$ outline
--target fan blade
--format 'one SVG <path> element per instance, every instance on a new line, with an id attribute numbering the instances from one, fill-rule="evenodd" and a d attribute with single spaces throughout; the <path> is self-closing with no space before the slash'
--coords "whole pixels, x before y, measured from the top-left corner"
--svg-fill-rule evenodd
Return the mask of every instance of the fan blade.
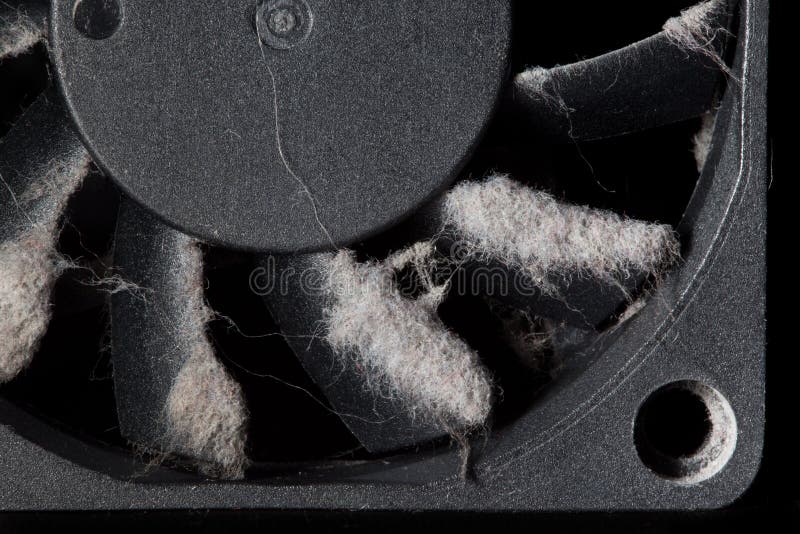
<path id="1" fill-rule="evenodd" d="M 51 291 L 65 264 L 56 249 L 60 230 L 59 223 L 69 199 L 89 171 L 90 161 L 89 155 L 71 129 L 69 121 L 56 95 L 51 92 L 40 96 L 0 142 L 0 383 L 10 380 L 28 364 L 47 328 L 51 314 L 50 305 Z"/>
<path id="2" fill-rule="evenodd" d="M 48 2 L 42 0 L 26 1 L 9 1 L 0 2 L 0 60 L 22 54 L 44 39 L 48 7 Z"/>
<path id="3" fill-rule="evenodd" d="M 339 256 L 329 253 L 292 257 L 268 257 L 263 260 L 263 266 L 281 286 L 264 293 L 265 302 L 305 369 L 322 390 L 333 408 L 368 451 L 378 453 L 410 447 L 459 431 L 470 424 L 448 418 L 452 412 L 442 417 L 427 417 L 426 409 L 409 400 L 407 384 L 416 382 L 408 377 L 396 378 L 397 371 L 382 369 L 388 376 L 375 377 L 371 365 L 354 356 L 358 349 L 343 350 L 334 348 L 327 336 L 331 325 L 326 323 L 336 298 L 326 283 L 327 271 Z M 431 389 L 442 388 L 467 397 L 485 390 L 490 394 L 488 380 L 482 384 L 482 369 L 473 373 L 433 372 Z M 375 317 L 375 331 L 392 331 L 391 319 L 378 313 Z M 342 327 L 357 336 L 368 337 L 357 323 L 361 318 L 354 318 Z M 406 337 L 396 336 L 396 341 L 413 343 L 415 338 L 424 344 L 422 331 L 414 331 Z M 431 362 L 441 362 L 442 366 L 449 365 L 435 349 L 424 356 Z M 439 342 L 443 344 L 450 335 L 443 326 Z M 361 290 L 357 281 L 346 290 L 357 293 Z M 403 357 L 413 358 L 414 348 L 404 351 Z M 417 327 L 412 320 L 407 323 L 409 329 Z M 379 345 L 372 339 L 371 346 Z"/>
<path id="4" fill-rule="evenodd" d="M 531 68 L 518 75 L 514 81 L 511 106 L 538 134 L 562 141 L 586 141 L 630 133 L 697 117 L 712 109 L 725 67 L 721 60 L 730 17 L 721 8 L 714 12 L 713 39 L 696 46 L 687 46 L 665 31 L 624 48 L 595 58 L 549 69 Z M 709 9 L 724 4 L 711 0 Z"/>
<path id="5" fill-rule="evenodd" d="M 436 236 L 438 249 L 463 268 L 466 276 L 453 276 L 456 291 L 488 297 L 538 316 L 584 329 L 594 329 L 624 307 L 649 278 L 660 273 L 678 258 L 679 245 L 672 229 L 667 226 L 626 219 L 609 212 L 568 204 L 502 176 L 494 176 L 480 182 L 464 182 L 421 212 L 414 221 L 417 231 Z"/>
<path id="6" fill-rule="evenodd" d="M 641 271 L 632 273 L 617 284 L 598 279 L 576 276 L 571 279 L 554 278 L 552 290 L 547 292 L 530 280 L 522 270 L 510 267 L 497 260 L 471 261 L 464 265 L 465 279 L 469 281 L 468 292 L 503 303 L 515 309 L 527 312 L 530 316 L 551 319 L 557 324 L 563 324 L 584 330 L 593 330 L 599 328 L 617 313 L 621 312 L 647 280 L 647 274 Z M 447 254 L 458 243 L 449 238 L 443 236 L 436 245 Z"/>
<path id="7" fill-rule="evenodd" d="M 244 451 L 247 414 L 240 388 L 217 359 L 205 331 L 212 312 L 205 305 L 202 254 L 195 240 L 163 224 L 128 200 L 123 200 L 118 222 L 115 245 L 115 262 L 124 281 L 112 299 L 112 324 L 114 384 L 121 432 L 129 440 L 148 449 L 184 455 L 198 462 L 202 471 L 210 475 L 226 478 L 240 478 L 247 462 Z"/>
<path id="8" fill-rule="evenodd" d="M 70 120 L 55 91 L 51 90 L 39 97 L 25 112 L 0 142 L 0 206 L 4 206 L 0 214 L 0 242 L 13 239 L 35 227 L 44 227 L 48 230 L 55 231 L 66 201 L 88 169 L 89 155 L 73 131 Z"/>

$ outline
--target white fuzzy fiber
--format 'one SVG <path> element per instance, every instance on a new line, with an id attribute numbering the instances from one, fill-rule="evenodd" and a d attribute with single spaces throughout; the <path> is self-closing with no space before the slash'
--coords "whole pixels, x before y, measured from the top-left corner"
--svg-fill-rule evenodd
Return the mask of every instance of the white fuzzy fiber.
<path id="1" fill-rule="evenodd" d="M 79 186 L 89 170 L 90 160 L 86 152 L 82 149 L 67 161 L 53 165 L 50 171 L 39 181 L 30 184 L 15 206 L 8 209 L 18 209 L 27 214 L 26 207 L 46 195 L 52 208 L 42 213 L 39 219 L 30 221 L 30 227 L 12 239 L 0 243 L 0 384 L 9 381 L 28 365 L 37 349 L 50 321 L 51 313 L 51 292 L 66 263 L 56 249 L 60 229 L 59 223 L 69 198 Z"/>
<path id="2" fill-rule="evenodd" d="M 726 29 L 718 25 L 719 17 L 725 14 L 727 7 L 727 0 L 706 0 L 682 11 L 679 16 L 668 19 L 663 28 L 664 32 L 672 42 L 688 50 L 699 52 L 708 56 L 725 72 L 730 75 L 730 71 L 715 49 L 713 42 L 720 32 L 726 32 Z"/>
<path id="3" fill-rule="evenodd" d="M 552 70 L 537 66 L 529 68 L 517 75 L 514 82 L 517 89 L 525 93 L 528 97 L 540 100 L 544 102 L 555 110 L 567 115 L 572 111 L 557 92 L 555 88 L 548 86 L 552 79 Z"/>
<path id="4" fill-rule="evenodd" d="M 554 276 L 569 280 L 572 276 L 586 276 L 614 283 L 634 272 L 657 273 L 678 258 L 679 244 L 671 227 L 627 219 L 611 212 L 563 203 L 546 193 L 532 189 L 503 176 L 496 176 L 481 182 L 467 182 L 458 185 L 446 196 L 445 209 L 446 226 L 470 256 L 496 260 L 510 267 L 521 269 L 545 292 L 554 291 Z"/>
<path id="5" fill-rule="evenodd" d="M 0 61 L 6 58 L 14 57 L 25 52 L 34 46 L 44 38 L 43 29 L 32 21 L 25 13 L 18 11 L 13 14 L 4 16 L 0 22 Z"/>
<path id="6" fill-rule="evenodd" d="M 702 171 L 705 166 L 711 147 L 713 139 L 713 135 L 716 122 L 716 112 L 708 112 L 703 116 L 701 126 L 693 139 L 693 151 L 698 171 Z"/>
<path id="7" fill-rule="evenodd" d="M 186 236 L 181 252 L 179 269 L 185 274 L 183 293 L 187 296 L 184 314 L 177 320 L 177 327 L 186 340 L 189 356 L 174 381 L 167 400 L 166 411 L 168 432 L 167 443 L 168 452 L 185 455 L 197 461 L 202 471 L 211 476 L 229 479 L 242 478 L 248 461 L 244 450 L 248 415 L 240 386 L 217 359 L 207 335 L 207 325 L 213 314 L 206 304 L 204 294 L 203 256 L 196 241 Z"/>
<path id="8" fill-rule="evenodd" d="M 0 383 L 10 381 L 29 364 L 47 328 L 50 318 L 50 294 L 60 271 L 60 256 L 54 251 L 52 234 L 37 228 L 14 241 L 0 243 Z"/>
<path id="9" fill-rule="evenodd" d="M 328 273 L 328 284 L 333 303 L 327 314 L 327 340 L 340 355 L 353 354 L 373 390 L 403 401 L 414 416 L 443 423 L 453 430 L 466 430 L 482 426 L 488 417 L 492 406 L 492 383 L 476 352 L 442 323 L 436 310 L 448 288 L 433 283 L 430 276 L 435 249 L 431 243 L 420 243 L 391 257 L 384 262 L 357 263 L 352 253 L 341 251 L 332 259 Z M 414 267 L 422 279 L 426 289 L 418 299 L 401 297 L 395 285 L 394 273 L 408 267 Z"/>

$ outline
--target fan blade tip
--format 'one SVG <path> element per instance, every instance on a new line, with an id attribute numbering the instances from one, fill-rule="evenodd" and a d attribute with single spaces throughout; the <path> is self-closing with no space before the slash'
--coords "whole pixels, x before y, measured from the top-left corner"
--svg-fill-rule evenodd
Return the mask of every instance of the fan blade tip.
<path id="1" fill-rule="evenodd" d="M 47 328 L 51 313 L 51 293 L 61 269 L 52 234 L 36 229 L 13 240 L 0 243 L 0 383 L 8 382 L 16 376 L 30 363 Z"/>
<path id="2" fill-rule="evenodd" d="M 232 378 L 207 346 L 195 351 L 178 374 L 168 396 L 166 408 L 168 433 L 166 440 L 166 448 L 199 461 L 201 471 L 216 477 L 228 479 L 242 478 L 248 461 L 245 451 L 246 431 L 248 416 L 240 385 Z"/>
<path id="3" fill-rule="evenodd" d="M 215 315 L 205 299 L 204 253 L 201 242 L 166 225 L 132 202 L 124 201 L 120 211 L 115 242 L 115 264 L 126 277 L 123 287 L 147 288 L 146 298 L 129 291 L 117 292 L 112 301 L 112 321 L 114 340 L 113 358 L 115 389 L 122 433 L 129 440 L 151 450 L 185 459 L 205 475 L 225 479 L 241 479 L 249 462 L 246 453 L 247 426 L 249 417 L 241 387 L 218 358 L 208 333 L 208 323 Z"/>
<path id="4" fill-rule="evenodd" d="M 368 375 L 366 382 L 376 393 L 387 391 L 406 407 L 407 411 L 420 417 L 426 422 L 443 423 L 447 427 L 469 428 L 483 426 L 492 408 L 492 382 L 475 351 L 440 320 L 436 311 L 445 294 L 444 288 L 435 282 L 435 248 L 431 242 L 423 242 L 395 253 L 383 262 L 357 263 L 350 253 L 341 253 L 333 260 L 329 277 L 332 305 L 326 314 L 328 331 L 326 339 L 339 357 L 354 356 L 363 373 Z M 414 267 L 422 283 L 422 293 L 414 299 L 403 297 L 392 282 L 396 273 L 406 267 Z"/>

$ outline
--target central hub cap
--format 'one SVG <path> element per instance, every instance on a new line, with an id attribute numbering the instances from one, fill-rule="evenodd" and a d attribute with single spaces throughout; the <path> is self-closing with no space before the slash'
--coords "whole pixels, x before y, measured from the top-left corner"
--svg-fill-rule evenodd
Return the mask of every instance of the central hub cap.
<path id="1" fill-rule="evenodd" d="M 55 2 L 50 44 L 54 66 L 77 127 L 97 163 L 134 199 L 177 228 L 217 244 L 271 252 L 311 251 L 360 240 L 392 226 L 444 190 L 455 179 L 472 152 L 493 111 L 504 84 L 511 28 L 510 1 L 460 0 L 293 0 L 164 2 L 160 0 L 117 0 L 97 3 L 98 9 L 75 9 L 74 2 Z M 98 24 L 91 17 L 110 17 L 100 7 L 115 4 L 113 31 L 87 32 Z"/>
<path id="2" fill-rule="evenodd" d="M 311 32 L 313 25 L 313 15 L 307 3 L 303 0 L 265 0 L 260 3 L 256 10 L 256 28 L 263 43 L 276 49 L 283 50 L 289 49 L 306 40 Z"/>

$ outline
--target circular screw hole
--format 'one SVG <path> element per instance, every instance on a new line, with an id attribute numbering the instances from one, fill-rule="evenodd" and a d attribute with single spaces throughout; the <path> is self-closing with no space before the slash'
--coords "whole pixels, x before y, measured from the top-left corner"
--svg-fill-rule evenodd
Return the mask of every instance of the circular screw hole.
<path id="1" fill-rule="evenodd" d="M 736 445 L 737 431 L 735 416 L 729 403 L 719 392 L 699 382 L 687 380 L 669 384 L 653 392 L 641 406 L 634 425 L 634 440 L 640 458 L 645 465 L 660 476 L 685 484 L 693 484 L 707 479 L 715 475 L 725 466 L 732 455 Z"/>
<path id="2" fill-rule="evenodd" d="M 642 429 L 650 444 L 664 454 L 673 458 L 679 458 L 691 456 L 699 450 L 708 438 L 712 430 L 712 426 L 707 408 L 701 397 L 686 388 L 672 388 L 652 397 L 646 407 L 647 412 L 642 421 Z"/>
<path id="3" fill-rule="evenodd" d="M 122 21 L 122 14 L 121 7 L 118 0 L 77 0 L 73 10 L 73 18 L 76 29 L 83 35 L 92 39 L 100 40 L 110 38 L 119 28 Z"/>

